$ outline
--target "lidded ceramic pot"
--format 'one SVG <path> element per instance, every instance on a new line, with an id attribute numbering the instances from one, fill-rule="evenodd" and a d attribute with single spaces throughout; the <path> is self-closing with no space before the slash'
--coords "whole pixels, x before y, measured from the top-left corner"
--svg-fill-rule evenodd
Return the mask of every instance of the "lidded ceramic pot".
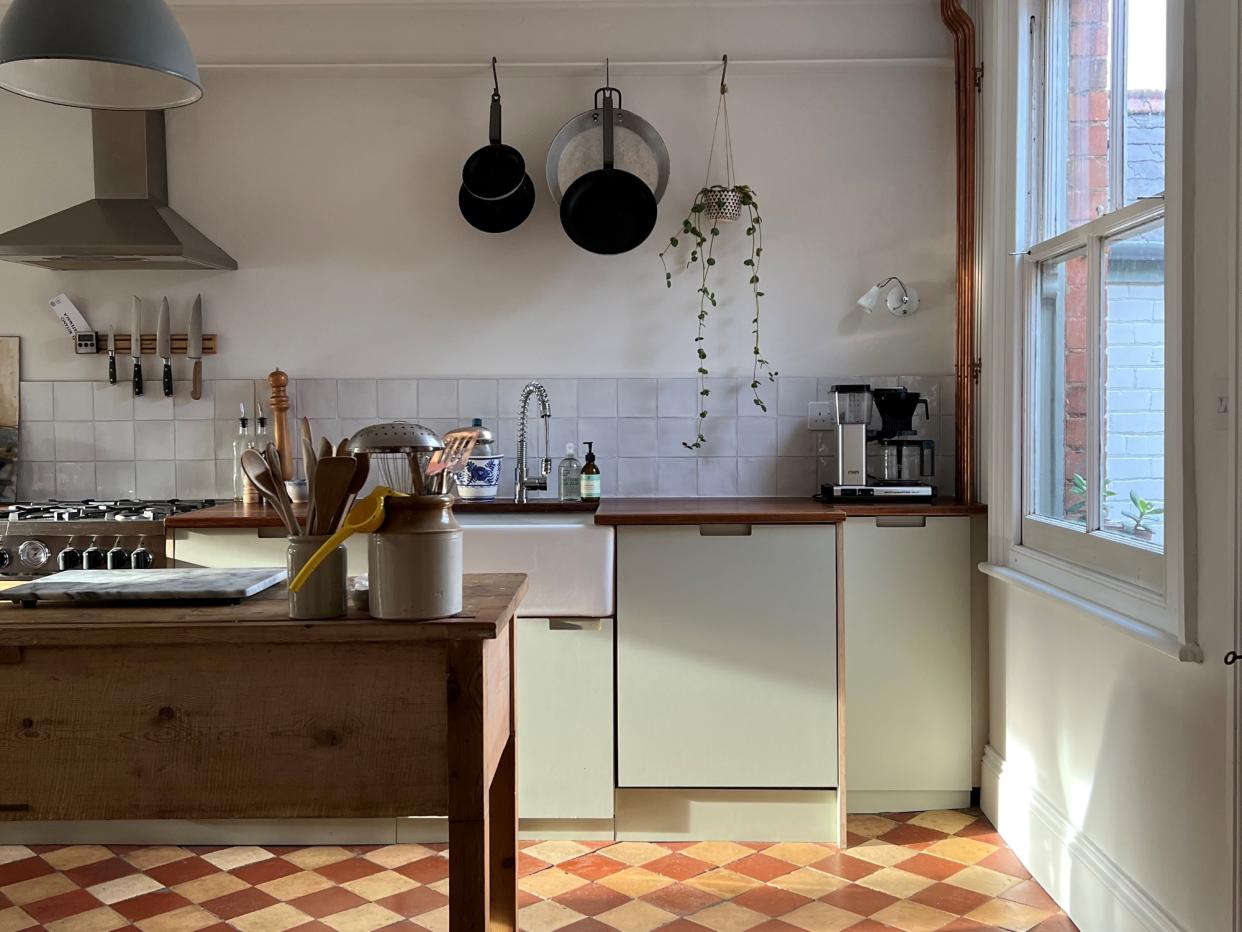
<path id="1" fill-rule="evenodd" d="M 425 620 L 455 615 L 461 611 L 463 598 L 462 567 L 462 531 L 452 512 L 453 497 L 448 495 L 424 495 L 404 497 L 391 496 L 386 499 L 383 524 L 369 536 L 368 548 L 369 570 L 369 610 L 372 617 L 389 620 Z"/>

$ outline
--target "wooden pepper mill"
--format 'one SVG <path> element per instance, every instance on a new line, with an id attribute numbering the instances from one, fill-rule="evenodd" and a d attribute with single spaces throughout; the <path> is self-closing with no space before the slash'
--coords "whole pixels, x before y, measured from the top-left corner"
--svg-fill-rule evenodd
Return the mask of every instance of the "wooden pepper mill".
<path id="1" fill-rule="evenodd" d="M 280 456 L 282 477 L 286 482 L 294 477 L 294 463 L 292 440 L 289 431 L 288 419 L 289 401 L 287 393 L 288 375 L 278 368 L 266 377 L 271 390 L 269 402 L 271 410 L 273 442 Z"/>

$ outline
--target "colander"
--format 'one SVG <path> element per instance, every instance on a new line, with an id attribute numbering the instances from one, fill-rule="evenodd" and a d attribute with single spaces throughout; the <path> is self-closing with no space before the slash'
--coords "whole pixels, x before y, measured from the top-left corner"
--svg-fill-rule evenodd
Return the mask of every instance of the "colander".
<path id="1" fill-rule="evenodd" d="M 352 454 L 366 456 L 384 485 L 398 492 L 421 495 L 425 492 L 423 471 L 426 459 L 445 445 L 431 428 L 410 422 L 398 421 L 370 425 L 357 431 L 347 442 L 348 451 Z"/>

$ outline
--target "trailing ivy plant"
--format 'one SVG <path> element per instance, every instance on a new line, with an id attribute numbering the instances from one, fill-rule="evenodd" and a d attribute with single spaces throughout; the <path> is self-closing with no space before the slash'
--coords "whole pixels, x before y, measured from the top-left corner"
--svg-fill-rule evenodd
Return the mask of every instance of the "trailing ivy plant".
<path id="1" fill-rule="evenodd" d="M 697 450 L 707 443 L 706 428 L 710 390 L 705 383 L 710 373 L 707 367 L 706 330 L 710 311 L 719 305 L 712 284 L 712 273 L 717 263 L 713 250 L 721 233 L 717 218 L 710 215 L 720 202 L 721 188 L 704 187 L 697 193 L 678 234 L 673 235 L 659 255 L 665 271 L 666 287 L 673 288 L 672 274 L 668 264 L 668 254 L 680 246 L 682 236 L 687 237 L 692 244 L 685 266 L 687 270 L 697 266 L 699 273 L 697 293 L 698 304 L 695 343 L 699 403 L 695 439 L 682 445 L 688 449 Z M 747 221 L 746 233 L 750 246 L 749 256 L 742 263 L 747 270 L 753 303 L 752 334 L 752 403 L 766 413 L 768 409 L 760 390 L 762 377 L 773 383 L 778 375 L 763 356 L 760 343 L 761 299 L 766 296 L 761 289 L 759 271 L 763 252 L 762 219 L 756 194 L 749 186 L 737 185 L 733 189 L 739 196 Z M 705 233 L 702 227 L 710 223 Z"/>

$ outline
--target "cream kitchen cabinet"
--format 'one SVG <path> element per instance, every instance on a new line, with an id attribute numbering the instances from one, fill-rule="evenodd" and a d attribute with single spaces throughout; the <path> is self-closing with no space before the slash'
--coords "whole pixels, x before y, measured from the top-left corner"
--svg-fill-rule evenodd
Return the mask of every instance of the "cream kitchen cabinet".
<path id="1" fill-rule="evenodd" d="M 837 786 L 837 702 L 836 533 L 834 525 L 619 527 L 618 531 L 617 646 L 617 746 L 619 788 L 828 788 Z"/>
<path id="2" fill-rule="evenodd" d="M 614 812 L 613 655 L 614 619 L 555 619 L 523 617 L 517 619 L 517 709 L 519 772 L 519 811 L 523 820 L 612 819 Z"/>
<path id="3" fill-rule="evenodd" d="M 878 811 L 967 805 L 972 784 L 971 683 L 971 517 L 881 518 L 849 518 L 844 530 L 846 701 L 846 781 L 850 811 Z"/>

